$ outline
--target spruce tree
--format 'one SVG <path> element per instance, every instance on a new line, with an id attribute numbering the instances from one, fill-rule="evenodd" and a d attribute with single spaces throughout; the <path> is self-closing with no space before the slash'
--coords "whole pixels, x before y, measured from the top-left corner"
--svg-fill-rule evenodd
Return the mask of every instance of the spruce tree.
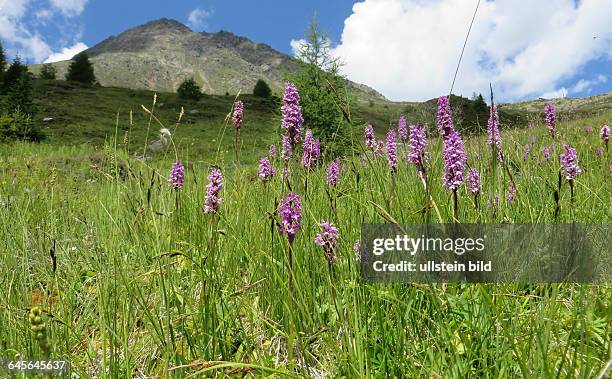
<path id="1" fill-rule="evenodd" d="M 56 75 L 57 71 L 55 67 L 48 63 L 42 65 L 40 73 L 40 77 L 41 79 L 54 80 L 56 79 Z"/>
<path id="2" fill-rule="evenodd" d="M 269 86 L 264 80 L 260 79 L 256 82 L 256 83 L 253 90 L 253 95 L 257 97 L 268 98 L 271 96 L 272 92 Z"/>
<path id="3" fill-rule="evenodd" d="M 6 60 L 6 55 L 2 44 L 0 40 L 0 93 L 2 92 L 3 84 L 4 73 L 5 73 L 7 61 Z"/>
<path id="4" fill-rule="evenodd" d="M 4 74 L 4 88 L 5 92 L 9 92 L 12 86 L 17 83 L 24 73 L 28 72 L 27 66 L 22 63 L 20 57 L 17 55 L 9 67 Z"/>
<path id="5" fill-rule="evenodd" d="M 9 112 L 13 112 L 17 110 L 27 115 L 31 115 L 35 114 L 35 107 L 33 102 L 32 89 L 32 82 L 31 75 L 27 70 L 21 74 L 8 90 L 8 95 L 6 101 L 6 107 Z"/>
<path id="6" fill-rule="evenodd" d="M 198 101 L 202 96 L 201 88 L 193 78 L 189 78 L 181 83 L 181 84 L 177 90 L 179 97 L 183 99 L 188 99 Z"/>
<path id="7" fill-rule="evenodd" d="M 69 67 L 68 72 L 66 75 L 66 80 L 79 82 L 87 84 L 93 84 L 96 80 L 93 66 L 89 60 L 88 56 L 84 51 L 73 58 L 73 60 Z"/>

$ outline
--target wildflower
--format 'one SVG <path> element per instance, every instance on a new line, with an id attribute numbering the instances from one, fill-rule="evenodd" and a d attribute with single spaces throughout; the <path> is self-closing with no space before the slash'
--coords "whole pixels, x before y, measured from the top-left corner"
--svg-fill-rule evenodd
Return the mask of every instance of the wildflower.
<path id="1" fill-rule="evenodd" d="M 182 188 L 184 184 L 184 179 L 185 169 L 180 161 L 176 161 L 172 166 L 170 172 L 168 180 L 169 185 L 175 190 L 178 190 Z"/>
<path id="2" fill-rule="evenodd" d="M 425 149 L 427 145 L 426 134 L 424 128 L 417 124 L 410 126 L 410 137 L 408 158 L 409 162 L 418 165 L 422 167 L 424 163 L 425 157 Z"/>
<path id="3" fill-rule="evenodd" d="M 543 152 L 543 156 L 547 161 L 550 157 L 550 150 L 549 146 L 545 146 L 547 147 L 544 147 Z"/>
<path id="4" fill-rule="evenodd" d="M 218 168 L 214 168 L 208 177 L 209 183 L 207 186 L 207 192 L 205 200 L 205 204 L 204 213 L 217 213 L 221 204 L 223 200 L 220 196 L 220 192 L 223 187 L 223 177 L 221 172 Z"/>
<path id="5" fill-rule="evenodd" d="M 356 240 L 354 243 L 353 248 L 356 260 L 359 261 L 361 256 L 360 251 L 361 253 L 361 249 L 360 240 Z"/>
<path id="6" fill-rule="evenodd" d="M 271 144 L 269 148 L 268 154 L 271 159 L 274 159 L 276 156 L 276 146 L 273 144 Z"/>
<path id="7" fill-rule="evenodd" d="M 545 106 L 545 120 L 550 135 L 553 137 L 556 135 L 555 126 L 556 121 L 555 114 L 555 108 L 552 102 L 547 102 Z"/>
<path id="8" fill-rule="evenodd" d="M 509 191 L 507 195 L 507 200 L 510 204 L 511 203 L 514 201 L 516 194 L 516 187 L 514 183 L 511 183 L 510 188 L 509 186 Z"/>
<path id="9" fill-rule="evenodd" d="M 492 207 L 494 211 L 499 207 L 500 201 L 500 197 L 499 193 L 496 193 L 493 201 L 492 203 L 490 199 L 487 199 L 486 205 L 487 209 L 490 209 Z"/>
<path id="10" fill-rule="evenodd" d="M 279 231 L 281 235 L 286 235 L 288 242 L 292 244 L 298 231 L 300 230 L 302 218 L 302 204 L 299 195 L 292 193 L 288 193 L 283 199 L 278 213 L 280 217 Z"/>
<path id="11" fill-rule="evenodd" d="M 448 96 L 440 96 L 438 100 L 437 123 L 438 129 L 443 139 L 450 137 L 454 131 L 452 119 L 452 113 L 450 104 Z"/>
<path id="12" fill-rule="evenodd" d="M 600 160 L 602 157 L 603 153 L 603 149 L 600 147 L 598 147 L 596 151 L 596 155 Z"/>
<path id="13" fill-rule="evenodd" d="M 406 121 L 405 117 L 401 116 L 399 120 L 398 125 L 398 130 L 397 130 L 399 137 L 402 142 L 407 142 L 408 140 L 408 130 Z"/>
<path id="14" fill-rule="evenodd" d="M 376 143 L 375 138 L 373 127 L 370 123 L 365 129 L 364 131 L 365 145 L 369 147 L 374 150 L 375 148 Z"/>
<path id="15" fill-rule="evenodd" d="M 592 126 L 588 126 L 584 128 L 585 133 L 591 133 L 593 132 L 593 128 Z"/>
<path id="16" fill-rule="evenodd" d="M 388 158 L 388 163 L 392 173 L 394 174 L 397 173 L 397 169 L 398 161 L 397 157 L 396 134 L 393 129 L 390 129 L 387 134 L 386 145 L 387 154 Z"/>
<path id="17" fill-rule="evenodd" d="M 232 121 L 236 130 L 240 130 L 242 126 L 243 122 L 243 117 L 244 105 L 242 101 L 241 100 L 237 100 L 234 104 L 234 108 L 232 117 Z"/>
<path id="18" fill-rule="evenodd" d="M 502 144 L 499 127 L 499 118 L 496 104 L 493 104 L 490 109 L 490 116 L 488 120 L 487 127 L 488 138 L 487 139 L 487 144 L 493 146 L 491 145 L 495 144 L 497 151 L 497 157 L 498 161 L 502 161 Z"/>
<path id="19" fill-rule="evenodd" d="M 339 165 L 340 163 L 339 158 L 337 158 L 329 164 L 327 170 L 327 184 L 332 187 L 336 187 L 339 181 L 339 173 L 340 169 Z"/>
<path id="20" fill-rule="evenodd" d="M 282 136 L 281 151 L 281 159 L 285 161 L 289 161 L 292 157 L 293 149 L 290 138 L 288 136 L 284 135 Z"/>
<path id="21" fill-rule="evenodd" d="M 608 125 L 604 125 L 601 129 L 600 131 L 600 135 L 603 141 L 607 148 L 610 136 L 610 128 Z"/>
<path id="22" fill-rule="evenodd" d="M 276 170 L 272 167 L 268 158 L 267 157 L 263 157 L 259 159 L 258 177 L 264 182 L 266 182 L 270 180 L 276 174 Z"/>
<path id="23" fill-rule="evenodd" d="M 312 130 L 308 129 L 305 135 L 303 145 L 303 149 L 302 166 L 307 169 L 313 169 L 316 164 L 320 154 L 320 145 L 319 141 L 314 139 Z"/>
<path id="24" fill-rule="evenodd" d="M 581 171 L 580 167 L 578 165 L 578 157 L 574 148 L 569 147 L 566 143 L 562 146 L 567 152 L 560 154 L 561 164 L 561 171 L 566 177 L 567 181 L 573 181 Z"/>
<path id="25" fill-rule="evenodd" d="M 458 133 L 453 130 L 449 137 L 444 141 L 443 156 L 445 171 L 443 178 L 444 185 L 451 191 L 456 191 L 459 186 L 463 183 L 464 179 L 463 173 L 466 161 L 467 161 L 467 154 L 465 150 L 463 141 Z"/>
<path id="26" fill-rule="evenodd" d="M 330 265 L 334 263 L 336 259 L 336 255 L 335 251 L 338 244 L 337 237 L 338 239 L 338 230 L 331 222 L 324 220 L 320 223 L 321 231 L 317 235 L 315 239 L 315 243 L 323 248 L 326 254 L 327 259 Z"/>
<path id="27" fill-rule="evenodd" d="M 531 145 L 530 144 L 526 144 L 524 148 L 524 151 L 522 156 L 522 160 L 525 161 L 526 161 L 530 152 Z"/>
<path id="28" fill-rule="evenodd" d="M 281 108 L 282 116 L 282 121 L 281 126 L 286 132 L 292 147 L 292 148 L 301 140 L 301 129 L 303 121 L 300 104 L 300 96 L 294 83 L 284 83 L 285 91 L 283 98 L 283 104 Z"/>
<path id="29" fill-rule="evenodd" d="M 471 192 L 475 195 L 479 193 L 481 188 L 479 172 L 476 168 L 473 168 L 468 171 L 467 180 L 467 186 L 470 192 Z"/>

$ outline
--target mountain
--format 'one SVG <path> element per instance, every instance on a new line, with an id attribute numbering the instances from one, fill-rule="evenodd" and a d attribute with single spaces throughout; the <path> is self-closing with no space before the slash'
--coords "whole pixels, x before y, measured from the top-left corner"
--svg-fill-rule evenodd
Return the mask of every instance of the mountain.
<path id="1" fill-rule="evenodd" d="M 101 86 L 125 87 L 133 89 L 143 89 L 164 92 L 174 92 L 183 80 L 193 76 L 207 94 L 251 93 L 254 85 L 258 79 L 263 79 L 276 91 L 280 91 L 284 76 L 298 69 L 298 61 L 286 54 L 282 53 L 263 43 L 255 43 L 248 39 L 226 31 L 221 31 L 216 33 L 196 32 L 179 22 L 171 19 L 160 19 L 128 30 L 117 36 L 110 37 L 86 51 L 93 62 L 96 76 Z M 365 85 L 349 82 L 349 88 L 362 99 L 385 100 L 384 96 Z M 55 62 L 59 77 L 64 77 L 69 61 Z M 32 68 L 36 73 L 37 67 Z"/>

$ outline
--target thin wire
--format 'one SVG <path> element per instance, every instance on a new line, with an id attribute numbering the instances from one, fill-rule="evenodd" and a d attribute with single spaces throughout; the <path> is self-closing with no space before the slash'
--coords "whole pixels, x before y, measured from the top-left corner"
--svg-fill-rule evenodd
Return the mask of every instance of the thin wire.
<path id="1" fill-rule="evenodd" d="M 477 12 L 478 11 L 481 0 L 478 0 L 478 2 L 471 21 L 465 40 L 463 46 L 459 60 L 457 66 L 453 79 L 450 91 L 449 92 L 449 97 L 452 93 L 452 92 L 459 69 L 462 59 L 471 31 Z"/>

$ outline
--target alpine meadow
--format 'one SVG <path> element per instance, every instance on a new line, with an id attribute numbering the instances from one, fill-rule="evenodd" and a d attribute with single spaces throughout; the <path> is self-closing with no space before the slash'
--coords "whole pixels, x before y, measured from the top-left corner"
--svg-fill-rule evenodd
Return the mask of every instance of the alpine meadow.
<path id="1" fill-rule="evenodd" d="M 177 21 L 163 19 L 140 25 L 60 62 L 27 62 L 0 49 L 0 353 L 0 378 L 51 377 L 86 378 L 261 378 L 606 378 L 612 375 L 611 251 L 607 239 L 598 243 L 605 253 L 591 263 L 599 276 L 592 280 L 493 281 L 447 280 L 444 274 L 432 282 L 368 280 L 364 273 L 373 252 L 362 232 L 364 225 L 479 225 L 502 228 L 508 225 L 598 225 L 608 231 L 612 219 L 611 94 L 499 102 L 495 81 L 469 98 L 446 90 L 428 101 L 392 102 L 374 89 L 350 80 L 321 26 L 313 19 L 294 57 L 228 32 L 197 33 Z M 524 253 L 548 262 L 543 249 Z M 50 367 L 64 361 L 67 368 Z"/>

